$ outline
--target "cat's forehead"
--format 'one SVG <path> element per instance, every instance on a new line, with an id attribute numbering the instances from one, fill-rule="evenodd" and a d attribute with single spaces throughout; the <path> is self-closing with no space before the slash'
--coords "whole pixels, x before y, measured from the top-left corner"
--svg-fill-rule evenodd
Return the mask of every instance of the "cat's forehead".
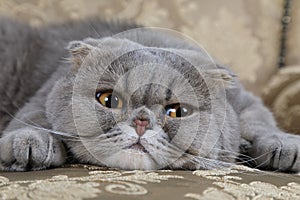
<path id="1" fill-rule="evenodd" d="M 161 101 L 183 101 L 192 104 L 197 101 L 198 95 L 207 95 L 208 93 L 205 83 L 200 71 L 183 57 L 172 52 L 163 50 L 156 48 L 145 48 L 132 51 L 122 55 L 112 62 L 103 72 L 99 80 L 98 86 L 100 90 L 114 90 L 125 95 L 129 98 L 138 99 L 144 98 L 153 103 L 161 103 Z"/>
<path id="2" fill-rule="evenodd" d="M 116 38 L 108 37 L 106 38 L 98 39 L 94 39 L 90 38 L 83 40 L 89 45 L 93 45 L 92 52 L 91 56 L 86 60 L 90 60 L 93 62 L 104 63 L 107 65 L 116 62 L 121 59 L 126 62 L 134 61 L 140 64 L 155 63 L 162 64 L 162 63 L 174 65 L 181 65 L 183 61 L 187 61 L 195 67 L 202 69 L 207 68 L 204 66 L 209 66 L 208 68 L 211 68 L 211 66 L 215 66 L 215 64 L 211 57 L 200 48 L 196 50 L 194 49 L 192 50 L 187 46 L 180 48 L 172 48 L 160 47 L 155 45 L 145 46 L 141 44 L 131 40 L 124 38 Z"/>
<path id="3" fill-rule="evenodd" d="M 133 41 L 126 39 L 105 38 L 98 40 L 90 39 L 85 41 L 88 45 L 90 52 L 85 58 L 78 70 L 76 77 L 80 77 L 76 81 L 81 88 L 94 90 L 103 91 L 112 90 L 128 98 L 139 100 L 148 98 L 151 103 L 160 103 L 166 100 L 184 102 L 189 104 L 193 104 L 201 99 L 208 99 L 209 93 L 205 80 L 203 76 L 206 67 L 214 64 L 209 58 L 197 51 L 177 48 L 174 49 L 170 48 L 152 47 L 142 45 Z M 97 88 L 93 87 L 97 82 Z"/>

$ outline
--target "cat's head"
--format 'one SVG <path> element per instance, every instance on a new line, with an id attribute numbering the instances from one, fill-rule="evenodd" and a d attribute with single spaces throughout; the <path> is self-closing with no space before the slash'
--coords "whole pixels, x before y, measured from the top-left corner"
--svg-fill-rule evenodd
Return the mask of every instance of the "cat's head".
<path id="1" fill-rule="evenodd" d="M 64 138 L 65 142 L 75 158 L 82 162 L 126 169 L 186 168 L 188 169 L 201 168 L 205 169 L 217 166 L 217 160 L 234 161 L 234 156 L 230 152 L 236 152 L 240 141 L 237 130 L 238 123 L 237 118 L 230 105 L 226 100 L 225 90 L 234 84 L 231 75 L 224 69 L 216 68 L 210 58 L 199 51 L 174 48 L 147 47 L 139 43 L 128 39 L 107 37 L 99 40 L 89 39 L 70 43 L 69 48 L 71 55 L 71 65 L 70 72 L 56 83 L 48 97 L 46 105 L 49 120 L 55 130 L 70 133 L 77 137 Z"/>

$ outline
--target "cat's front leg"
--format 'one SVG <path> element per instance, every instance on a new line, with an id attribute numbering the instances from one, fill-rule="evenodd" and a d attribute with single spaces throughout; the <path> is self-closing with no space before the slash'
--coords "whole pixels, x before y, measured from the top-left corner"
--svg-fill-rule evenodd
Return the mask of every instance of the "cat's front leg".
<path id="1" fill-rule="evenodd" d="M 0 140 L 0 165 L 2 170 L 15 171 L 38 170 L 43 169 L 54 166 L 59 166 L 64 163 L 66 158 L 66 154 L 65 150 L 61 141 L 50 134 L 44 131 L 26 127 L 27 128 L 22 128 L 6 133 Z"/>
<path id="2" fill-rule="evenodd" d="M 256 135 L 253 139 L 251 143 L 251 148 L 248 149 L 248 153 L 254 160 L 257 164 L 257 167 L 266 169 L 283 171 L 292 172 L 300 172 L 300 137 L 295 135 L 291 135 L 283 132 L 279 132 L 271 135 L 268 134 L 264 135 Z"/>
<path id="3" fill-rule="evenodd" d="M 291 172 L 300 172 L 300 136 L 288 134 L 283 132 L 278 128 L 276 127 L 276 123 L 270 111 L 262 104 L 261 100 L 247 92 L 243 91 L 240 94 L 240 101 L 238 105 L 242 108 L 240 112 L 240 119 L 241 135 L 244 140 L 248 142 L 247 146 L 240 148 L 243 149 L 242 153 L 246 154 L 253 159 L 247 160 L 252 163 L 255 162 L 258 168 L 282 171 Z"/>

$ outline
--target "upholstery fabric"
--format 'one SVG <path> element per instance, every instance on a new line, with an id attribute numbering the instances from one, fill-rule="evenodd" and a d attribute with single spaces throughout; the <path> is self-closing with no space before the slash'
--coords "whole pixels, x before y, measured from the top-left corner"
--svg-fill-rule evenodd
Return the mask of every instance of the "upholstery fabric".
<path id="1" fill-rule="evenodd" d="M 289 66 L 279 70 L 276 75 L 273 76 L 268 84 L 266 85 L 262 96 L 265 100 L 265 104 L 269 106 L 272 110 L 281 128 L 295 134 L 300 134 L 300 65 L 293 66 Z"/>
<path id="2" fill-rule="evenodd" d="M 291 15 L 289 19 L 287 20 L 290 20 L 290 24 L 288 32 L 288 36 L 287 41 L 288 39 L 287 46 L 287 56 L 286 61 L 288 66 L 299 65 L 300 63 L 300 25 L 299 27 L 300 21 L 300 11 L 299 13 L 300 5 L 300 1 L 292 1 L 292 6 Z"/>
<path id="3" fill-rule="evenodd" d="M 300 176 L 260 171 L 242 166 L 234 166 L 228 169 L 211 170 L 207 171 L 199 170 L 193 171 L 172 171 L 168 170 L 152 171 L 122 171 L 111 169 L 106 169 L 93 166 L 81 165 L 75 165 L 62 168 L 43 171 L 20 173 L 21 172 L 9 173 L 0 173 L 0 199 L 18 199 L 22 200 L 29 199 L 68 199 L 72 200 L 91 199 L 112 199 L 116 200 L 137 199 L 194 199 L 198 200 L 217 199 L 227 200 L 238 199 L 284 199 L 300 199 Z"/>

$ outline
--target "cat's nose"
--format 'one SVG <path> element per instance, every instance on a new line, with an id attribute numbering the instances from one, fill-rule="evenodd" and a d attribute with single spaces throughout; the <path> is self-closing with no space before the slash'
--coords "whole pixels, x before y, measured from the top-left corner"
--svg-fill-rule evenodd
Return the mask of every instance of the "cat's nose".
<path id="1" fill-rule="evenodd" d="M 144 135 L 145 132 L 148 125 L 149 125 L 149 121 L 147 120 L 145 120 L 135 119 L 134 122 L 136 129 L 136 133 L 140 136 Z"/>

